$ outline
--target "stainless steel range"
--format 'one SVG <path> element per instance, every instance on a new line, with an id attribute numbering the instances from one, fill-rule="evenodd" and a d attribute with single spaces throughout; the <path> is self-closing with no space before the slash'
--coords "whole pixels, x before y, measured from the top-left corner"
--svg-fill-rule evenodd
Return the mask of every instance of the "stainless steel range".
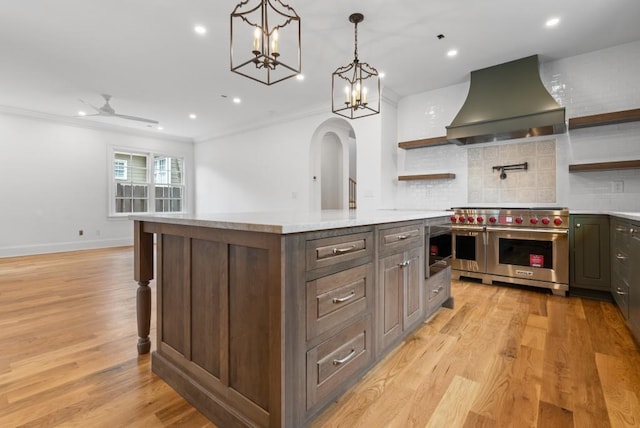
<path id="1" fill-rule="evenodd" d="M 452 230 L 452 278 L 468 277 L 480 279 L 487 285 L 495 281 L 547 288 L 555 294 L 564 296 L 568 290 L 569 278 L 569 251 L 568 238 L 569 212 L 567 208 L 478 208 L 461 207 L 452 209 L 455 213 L 451 216 Z"/>

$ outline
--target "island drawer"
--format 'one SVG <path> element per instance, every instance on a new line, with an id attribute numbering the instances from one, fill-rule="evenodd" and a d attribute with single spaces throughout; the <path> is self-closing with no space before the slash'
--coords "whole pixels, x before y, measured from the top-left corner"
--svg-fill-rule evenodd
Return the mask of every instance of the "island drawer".
<path id="1" fill-rule="evenodd" d="M 381 253 L 388 253 L 400 251 L 422 245 L 424 234 L 424 225 L 422 222 L 392 228 L 380 229 L 379 234 L 379 242 L 378 247 Z"/>
<path id="2" fill-rule="evenodd" d="M 352 318 L 363 314 L 371 308 L 373 291 L 373 263 L 363 265 L 342 271 L 307 282 L 306 287 L 306 327 L 307 341 L 331 329 L 343 324 Z"/>
<path id="3" fill-rule="evenodd" d="M 372 360 L 372 341 L 371 320 L 368 315 L 307 352 L 307 411 L 317 405 L 321 405 L 356 374 L 369 365 Z"/>
<path id="4" fill-rule="evenodd" d="M 307 270 L 311 270 L 328 266 L 364 257 L 372 257 L 373 253 L 373 236 L 372 232 L 359 233 L 336 236 L 306 241 L 306 264 Z"/>
<path id="5" fill-rule="evenodd" d="M 441 306 L 450 294 L 450 269 L 445 269 L 430 277 L 426 281 L 427 286 L 428 306 L 429 309 L 435 308 Z"/>

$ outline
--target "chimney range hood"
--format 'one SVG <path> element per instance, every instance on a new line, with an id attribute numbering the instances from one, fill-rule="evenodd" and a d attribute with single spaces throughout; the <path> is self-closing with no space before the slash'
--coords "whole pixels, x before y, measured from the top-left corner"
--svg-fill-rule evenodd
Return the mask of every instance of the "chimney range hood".
<path id="1" fill-rule="evenodd" d="M 560 106 L 548 92 L 540 80 L 537 54 L 517 60 L 471 72 L 470 86 L 466 101 L 450 125 L 446 127 L 448 140 L 459 145 L 562 133 L 566 132 L 565 108 Z"/>

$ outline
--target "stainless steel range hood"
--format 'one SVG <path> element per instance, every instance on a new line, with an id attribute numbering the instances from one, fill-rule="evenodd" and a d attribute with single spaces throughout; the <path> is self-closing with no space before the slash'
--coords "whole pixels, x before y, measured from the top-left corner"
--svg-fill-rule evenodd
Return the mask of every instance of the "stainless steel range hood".
<path id="1" fill-rule="evenodd" d="M 446 127 L 448 140 L 460 145 L 526 137 L 562 133 L 566 132 L 565 108 L 560 106 L 548 92 L 540 80 L 537 54 L 521 59 L 471 72 L 470 88 L 465 103 L 450 125 Z"/>

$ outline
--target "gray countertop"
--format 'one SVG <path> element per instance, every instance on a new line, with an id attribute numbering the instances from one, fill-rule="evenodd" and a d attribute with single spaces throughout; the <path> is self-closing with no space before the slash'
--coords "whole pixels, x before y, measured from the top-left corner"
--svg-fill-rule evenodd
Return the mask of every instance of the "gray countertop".
<path id="1" fill-rule="evenodd" d="M 142 221 L 237 230 L 285 234 L 324 230 L 369 225 L 435 218 L 451 215 L 451 211 L 432 211 L 386 210 L 323 210 L 321 211 L 297 212 L 256 212 L 234 213 L 204 214 L 192 215 L 181 214 L 131 215 L 129 219 Z"/>
<path id="2" fill-rule="evenodd" d="M 640 221 L 640 212 L 624 212 L 599 210 L 570 210 L 570 214 L 580 214 L 603 215 L 608 215 L 626 219 L 634 221 Z"/>

